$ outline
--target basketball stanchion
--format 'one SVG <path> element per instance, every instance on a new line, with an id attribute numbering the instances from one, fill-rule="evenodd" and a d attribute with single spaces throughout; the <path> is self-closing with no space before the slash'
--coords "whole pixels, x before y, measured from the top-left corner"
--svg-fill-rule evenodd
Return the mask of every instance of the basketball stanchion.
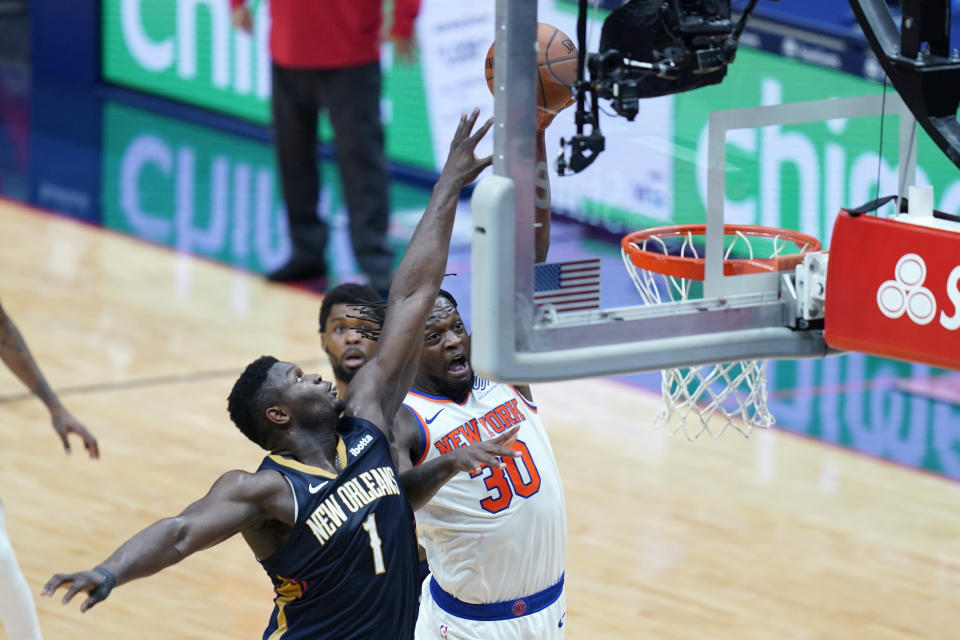
<path id="1" fill-rule="evenodd" d="M 754 428 L 770 427 L 775 420 L 767 407 L 766 360 L 741 360 L 729 362 L 663 369 L 661 385 L 663 404 L 653 424 L 674 433 L 681 430 L 690 441 L 706 432 L 716 439 L 731 427 L 748 438 Z M 646 304 L 669 304 L 690 299 L 694 282 L 704 281 L 705 260 L 694 238 L 706 234 L 706 224 L 688 224 L 646 229 L 626 235 L 621 242 L 622 258 L 631 280 Z M 804 254 L 820 250 L 821 243 L 811 236 L 790 230 L 750 225 L 724 225 L 726 244 L 723 265 L 725 275 L 741 275 L 793 269 L 802 261 Z"/>

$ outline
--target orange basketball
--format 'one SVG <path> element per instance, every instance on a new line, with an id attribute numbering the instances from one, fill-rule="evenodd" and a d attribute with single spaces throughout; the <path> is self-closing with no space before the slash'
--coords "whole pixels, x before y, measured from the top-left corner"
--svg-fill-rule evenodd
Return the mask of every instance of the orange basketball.
<path id="1" fill-rule="evenodd" d="M 572 87 L 577 75 L 577 49 L 570 38 L 554 26 L 538 22 L 537 33 L 537 105 L 550 111 L 557 112 L 567 106 L 572 97 Z M 493 94 L 494 58 L 494 44 L 489 48 L 485 63 L 485 76 L 489 89 Z"/>

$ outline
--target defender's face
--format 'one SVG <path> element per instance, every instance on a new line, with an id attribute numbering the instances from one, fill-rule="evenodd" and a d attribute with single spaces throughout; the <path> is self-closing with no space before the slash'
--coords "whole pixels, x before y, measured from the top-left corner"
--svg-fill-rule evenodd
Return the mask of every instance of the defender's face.
<path id="1" fill-rule="evenodd" d="M 271 369 L 270 375 L 274 378 L 281 395 L 281 402 L 284 406 L 298 422 L 308 423 L 318 418 L 323 418 L 330 415 L 339 416 L 344 407 L 343 401 L 337 397 L 336 388 L 331 381 L 324 381 L 319 374 L 305 374 L 297 364 L 286 362 L 277 362 Z"/>
<path id="2" fill-rule="evenodd" d="M 472 386 L 473 374 L 469 359 L 470 355 L 470 338 L 456 308 L 445 297 L 438 297 L 433 310 L 428 318 L 424 332 L 424 344 L 420 359 L 419 373 L 428 377 L 447 390 L 445 394 L 455 398 L 464 396 Z"/>
<path id="3" fill-rule="evenodd" d="M 321 333 L 321 346 L 327 355 L 338 381 L 349 383 L 360 367 L 371 358 L 376 345 L 374 341 L 362 337 L 358 330 L 362 328 L 374 328 L 373 323 L 356 317 L 358 309 L 354 305 L 344 304 L 335 304 L 331 308 L 325 327 L 325 331 Z"/>

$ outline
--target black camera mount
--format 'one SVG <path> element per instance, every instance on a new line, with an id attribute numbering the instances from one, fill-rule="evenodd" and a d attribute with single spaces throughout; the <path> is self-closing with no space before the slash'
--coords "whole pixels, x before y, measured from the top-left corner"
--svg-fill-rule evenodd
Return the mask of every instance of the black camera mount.
<path id="1" fill-rule="evenodd" d="M 576 104 L 576 134 L 568 140 L 561 139 L 561 149 L 556 162 L 558 174 L 576 173 L 588 167 L 605 148 L 605 140 L 599 125 L 599 99 L 609 99 L 612 110 L 631 122 L 639 112 L 639 101 L 644 98 L 671 94 L 719 83 L 725 75 L 727 66 L 734 60 L 740 35 L 758 0 L 750 0 L 736 25 L 731 19 L 730 0 L 631 0 L 612 12 L 604 22 L 599 53 L 586 55 L 586 28 L 587 0 L 580 0 L 577 29 L 579 48 L 578 80 L 573 87 Z M 584 77 L 589 70 L 589 81 Z"/>

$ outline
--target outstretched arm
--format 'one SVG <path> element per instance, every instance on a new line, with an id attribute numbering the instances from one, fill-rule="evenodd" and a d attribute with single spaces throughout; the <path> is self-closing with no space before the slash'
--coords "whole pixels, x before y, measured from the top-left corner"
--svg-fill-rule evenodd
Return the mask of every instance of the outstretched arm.
<path id="1" fill-rule="evenodd" d="M 99 458 L 99 452 L 96 439 L 64 408 L 57 396 L 49 386 L 29 350 L 19 331 L 12 320 L 0 305 L 0 358 L 11 370 L 46 406 L 50 414 L 53 427 L 60 438 L 67 453 L 71 452 L 68 434 L 73 433 L 79 435 L 92 458 Z"/>
<path id="2" fill-rule="evenodd" d="M 463 115 L 452 141 L 447 159 L 427 206 L 395 274 L 389 294 L 385 320 L 378 341 L 374 357 L 361 368 L 349 389 L 346 401 L 346 415 L 356 415 L 381 425 L 394 416 L 412 382 L 423 341 L 423 329 L 428 315 L 433 306 L 444 274 L 456 208 L 462 188 L 474 180 L 492 161 L 491 157 L 477 158 L 474 150 L 493 122 L 489 120 L 473 132 L 479 112 L 476 108 L 470 116 Z"/>
<path id="3" fill-rule="evenodd" d="M 41 595 L 52 596 L 61 585 L 70 585 L 61 602 L 66 605 L 78 592 L 86 592 L 89 596 L 80 606 L 84 612 L 107 597 L 112 588 L 138 578 L 149 576 L 180 561 L 195 552 L 215 545 L 241 531 L 268 519 L 275 519 L 292 526 L 294 520 L 294 505 L 289 486 L 280 474 L 272 471 L 263 471 L 253 474 L 230 470 L 216 481 L 206 496 L 187 507 L 180 515 L 158 521 L 135 535 L 118 548 L 109 558 L 92 570 L 69 574 L 55 574 L 44 587 Z"/>

